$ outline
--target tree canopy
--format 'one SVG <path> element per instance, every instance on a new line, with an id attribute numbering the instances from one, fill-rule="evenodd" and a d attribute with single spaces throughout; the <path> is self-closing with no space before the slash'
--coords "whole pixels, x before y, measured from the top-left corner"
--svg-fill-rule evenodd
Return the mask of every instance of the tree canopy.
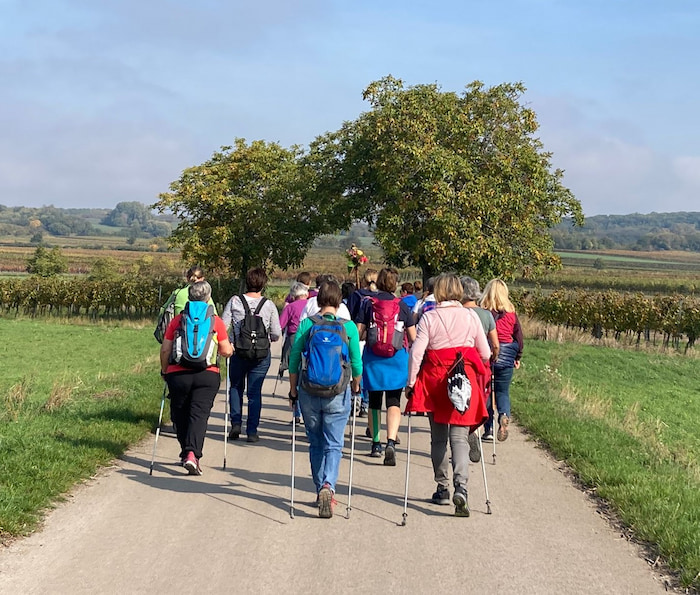
<path id="1" fill-rule="evenodd" d="M 363 95 L 373 108 L 326 137 L 325 142 L 336 147 L 338 165 L 347 186 L 346 199 L 360 205 L 366 220 L 374 225 L 375 237 L 391 264 L 419 266 L 426 277 L 442 270 L 454 270 L 484 277 L 500 276 L 511 279 L 518 272 L 534 274 L 558 264 L 548 229 L 568 215 L 580 224 L 583 218 L 580 204 L 560 181 L 564 172 L 551 170 L 550 157 L 534 134 L 538 127 L 534 112 L 519 102 L 525 89 L 521 84 L 503 84 L 486 89 L 479 81 L 469 84 L 462 93 L 444 92 L 435 84 L 405 87 L 401 81 L 388 76 L 369 85 Z"/>
<path id="2" fill-rule="evenodd" d="M 305 156 L 297 146 L 287 149 L 274 142 L 254 141 L 249 144 L 243 139 L 237 139 L 234 146 L 224 147 L 203 164 L 186 169 L 178 180 L 171 184 L 170 192 L 161 194 L 156 206 L 161 212 L 169 210 L 182 220 L 171 236 L 171 243 L 182 247 L 183 257 L 220 273 L 243 277 L 246 270 L 254 266 L 287 268 L 301 265 L 316 236 L 351 226 L 351 217 L 342 213 L 321 187 L 326 176 L 316 156 Z"/>

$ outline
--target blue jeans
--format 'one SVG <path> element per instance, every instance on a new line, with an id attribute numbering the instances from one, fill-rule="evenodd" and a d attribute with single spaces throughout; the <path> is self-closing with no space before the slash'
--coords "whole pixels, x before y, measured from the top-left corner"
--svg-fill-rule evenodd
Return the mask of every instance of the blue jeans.
<path id="1" fill-rule="evenodd" d="M 329 484 L 332 490 L 335 491 L 344 440 L 344 432 L 350 414 L 351 400 L 350 387 L 345 392 L 330 398 L 324 398 L 310 395 L 301 388 L 298 389 L 299 401 L 303 415 L 306 433 L 309 443 L 309 454 L 312 476 L 318 494 L 324 484 Z"/>
<path id="2" fill-rule="evenodd" d="M 495 390 L 496 398 L 496 406 L 500 415 L 505 413 L 509 418 L 511 414 L 510 391 L 510 387 L 514 371 L 514 367 L 503 367 L 495 365 L 492 371 L 492 390 Z M 487 405 L 489 419 L 484 425 L 484 433 L 491 433 L 493 426 L 493 413 L 492 400 L 489 399 Z"/>
<path id="3" fill-rule="evenodd" d="M 248 413 L 246 429 L 246 435 L 257 434 L 257 429 L 259 424 L 262 405 L 262 386 L 271 362 L 271 356 L 269 352 L 265 359 L 259 360 L 243 359 L 234 354 L 230 357 L 229 364 L 230 392 L 229 396 L 230 404 L 231 424 L 242 425 L 243 395 L 245 391 L 247 380 Z"/>

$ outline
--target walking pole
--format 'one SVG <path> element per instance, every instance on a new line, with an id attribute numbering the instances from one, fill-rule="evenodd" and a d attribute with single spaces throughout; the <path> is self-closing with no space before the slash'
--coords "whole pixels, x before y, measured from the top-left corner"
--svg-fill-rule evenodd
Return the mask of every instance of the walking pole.
<path id="1" fill-rule="evenodd" d="M 231 358 L 226 358 L 226 385 L 225 405 L 224 428 L 224 449 L 223 466 L 223 470 L 226 470 L 227 460 L 228 427 L 229 409 L 229 384 L 230 380 L 229 373 L 229 359 Z"/>
<path id="2" fill-rule="evenodd" d="M 409 475 L 410 463 L 411 441 L 411 412 L 408 413 L 407 432 L 407 457 L 405 477 L 405 488 L 403 509 L 401 526 L 406 526 L 407 518 L 407 503 L 408 497 Z"/>
<path id="3" fill-rule="evenodd" d="M 482 446 L 481 441 L 481 437 L 480 426 L 477 430 L 478 445 L 479 443 L 480 458 L 482 471 L 485 490 L 486 500 L 487 514 L 492 514 L 491 509 L 486 475 L 484 459 Z"/>
<path id="4" fill-rule="evenodd" d="M 290 395 L 290 399 L 292 402 L 292 435 L 291 458 L 291 484 L 290 507 L 290 518 L 295 519 L 294 508 L 294 492 L 295 470 L 295 453 L 296 431 L 296 418 L 294 414 L 294 407 L 296 403 L 296 399 L 291 399 L 291 392 Z"/>
<path id="5" fill-rule="evenodd" d="M 276 378 L 273 390 L 273 395 L 271 396 L 275 397 L 276 395 L 276 390 L 278 382 L 281 377 L 281 376 L 278 372 L 278 374 L 276 377 Z"/>
<path id="6" fill-rule="evenodd" d="M 354 451 L 357 407 L 356 406 L 356 400 L 360 398 L 360 394 L 352 394 L 352 415 L 351 438 L 351 447 L 349 471 L 348 492 L 348 499 L 346 511 L 346 519 L 350 519 L 351 503 L 352 483 L 353 473 Z"/>
<path id="7" fill-rule="evenodd" d="M 150 464 L 149 475 L 152 475 L 155 457 L 156 453 L 157 443 L 159 437 L 163 414 L 164 409 L 164 405 L 167 391 L 167 383 L 164 382 L 164 386 L 163 393 L 161 401 L 159 417 L 155 438 L 153 450 L 151 463 Z"/>
<path id="8" fill-rule="evenodd" d="M 491 431 L 493 446 L 493 452 L 492 459 L 494 466 L 496 463 L 496 425 L 497 419 L 496 400 L 496 396 L 495 385 L 493 377 L 493 372 L 492 370 L 491 387 L 492 411 L 492 422 Z"/>

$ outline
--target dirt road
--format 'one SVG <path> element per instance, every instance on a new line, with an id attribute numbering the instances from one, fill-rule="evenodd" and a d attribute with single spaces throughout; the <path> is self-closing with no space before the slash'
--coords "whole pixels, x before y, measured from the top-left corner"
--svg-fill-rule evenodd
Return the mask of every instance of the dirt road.
<path id="1" fill-rule="evenodd" d="M 351 517 L 344 518 L 347 499 L 348 457 L 342 461 L 336 516 L 328 521 L 317 518 L 305 439 L 298 440 L 296 518 L 289 518 L 291 415 L 282 396 L 272 397 L 274 376 L 266 380 L 259 444 L 229 443 L 227 471 L 222 471 L 224 390 L 220 392 L 209 425 L 201 477 L 189 477 L 175 464 L 179 449 L 172 433 L 161 434 L 153 477 L 148 474 L 153 438 L 137 446 L 99 477 L 78 489 L 49 516 L 43 530 L 0 551 L 0 594 L 165 593 L 505 593 L 612 593 L 647 594 L 664 592 L 663 585 L 633 547 L 597 513 L 594 505 L 514 425 L 508 442 L 497 444 L 497 463 L 492 465 L 491 446 L 485 446 L 492 515 L 486 514 L 484 484 L 480 465 L 471 465 L 469 488 L 470 518 L 454 518 L 452 506 L 435 506 L 428 501 L 435 488 L 429 456 L 428 419 L 413 418 L 407 526 L 401 526 L 406 458 L 406 421 L 402 425 L 397 467 L 389 468 L 367 456 L 370 442 L 364 436 L 364 420 L 358 420 Z"/>

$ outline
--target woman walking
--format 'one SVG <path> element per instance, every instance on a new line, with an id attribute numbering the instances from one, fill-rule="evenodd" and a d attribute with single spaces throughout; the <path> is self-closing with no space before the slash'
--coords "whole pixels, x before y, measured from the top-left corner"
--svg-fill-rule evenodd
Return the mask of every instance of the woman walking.
<path id="1" fill-rule="evenodd" d="M 376 283 L 378 292 L 373 296 L 369 296 L 361 305 L 358 328 L 361 337 L 366 337 L 366 344 L 363 351 L 363 386 L 369 393 L 369 424 L 372 441 L 370 456 L 380 458 L 382 453 L 380 438 L 380 417 L 383 396 L 385 396 L 387 411 L 387 444 L 384 456 L 384 466 L 396 466 L 395 450 L 401 415 L 400 404 L 401 394 L 408 380 L 408 347 L 414 340 L 416 335 L 413 317 L 409 308 L 402 300 L 394 295 L 397 288 L 398 276 L 397 270 L 392 268 L 382 268 L 378 275 Z"/>
<path id="2" fill-rule="evenodd" d="M 294 405 L 297 399 L 301 408 L 307 437 L 309 442 L 309 454 L 312 476 L 316 490 L 320 518 L 331 518 L 336 502 L 334 496 L 344 440 L 344 432 L 350 413 L 351 396 L 350 387 L 354 393 L 359 392 L 362 364 L 357 327 L 352 321 L 337 318 L 337 312 L 342 300 L 341 288 L 335 281 L 321 284 L 318 295 L 319 314 L 301 321 L 289 359 L 290 405 Z M 304 382 L 299 382 L 303 352 L 307 355 L 312 330 L 316 332 L 335 333 L 336 337 L 340 336 L 346 344 L 351 372 L 351 386 L 347 385 L 339 393 L 329 397 L 311 394 L 311 389 L 304 389 Z M 339 361 L 343 354 L 334 349 L 330 355 L 335 361 L 324 361 L 323 372 L 349 363 Z M 321 360 L 311 356 L 306 359 L 305 364 L 307 370 Z"/>
<path id="3" fill-rule="evenodd" d="M 231 429 L 228 436 L 229 440 L 238 440 L 242 429 L 243 394 L 247 383 L 248 413 L 246 428 L 247 442 L 254 443 L 259 442 L 258 429 L 262 405 L 262 386 L 271 362 L 269 347 L 263 356 L 251 357 L 247 354 L 239 353 L 242 326 L 249 313 L 262 320 L 267 338 L 272 342 L 279 340 L 281 333 L 278 311 L 273 302 L 262 296 L 262 292 L 267 283 L 268 277 L 262 268 L 255 268 L 248 271 L 246 277 L 247 292 L 242 295 L 234 295 L 225 306 L 222 318 L 225 325 L 231 327 L 230 338 L 235 347 L 233 355 L 229 361 L 230 395 Z M 258 340 L 265 339 L 258 336 Z"/>
<path id="4" fill-rule="evenodd" d="M 309 291 L 308 286 L 301 282 L 297 281 L 291 285 L 289 296 L 291 300 L 285 304 L 280 317 L 280 325 L 285 337 L 282 349 L 278 374 L 279 379 L 282 379 L 285 370 L 289 369 L 289 357 L 296 333 L 298 329 L 301 315 L 308 300 Z M 301 422 L 301 414 L 298 405 L 294 409 L 295 423 Z"/>
<path id="5" fill-rule="evenodd" d="M 213 315 L 213 334 L 212 341 L 216 342 L 217 348 L 211 351 L 211 359 L 206 362 L 208 366 L 204 370 L 193 369 L 179 363 L 172 363 L 173 345 L 182 326 L 182 318 L 185 314 L 181 313 L 174 317 L 166 330 L 160 353 L 161 373 L 167 383 L 170 395 L 171 416 L 176 426 L 177 437 L 181 447 L 180 457 L 183 465 L 190 475 L 201 475 L 202 471 L 199 461 L 203 455 L 202 451 L 209 415 L 220 384 L 220 373 L 215 356 L 229 357 L 232 353 L 233 349 L 226 332 L 226 327 L 218 316 Z M 211 287 L 207 281 L 197 281 L 188 288 L 188 299 L 190 303 L 199 302 L 208 302 L 211 298 Z"/>
<path id="6" fill-rule="evenodd" d="M 495 392 L 496 404 L 499 414 L 499 425 L 497 436 L 498 441 L 505 441 L 508 436 L 508 428 L 511 414 L 510 389 L 514 370 L 519 368 L 523 349 L 523 335 L 517 314 L 514 306 L 510 300 L 508 288 L 504 281 L 496 278 L 487 283 L 481 301 L 481 306 L 491 312 L 495 320 L 500 349 L 498 357 L 492 364 L 492 388 Z M 488 402 L 489 418 L 485 425 L 483 440 L 488 441 L 493 440 L 494 414 L 492 404 Z"/>
<path id="7" fill-rule="evenodd" d="M 452 461 L 455 516 L 469 517 L 467 490 L 469 459 L 468 435 L 488 418 L 482 388 L 487 370 L 483 363 L 490 358 L 491 352 L 479 318 L 471 309 L 462 307 L 463 286 L 455 274 L 440 274 L 435 281 L 434 292 L 437 307 L 423 314 L 416 329 L 416 339 L 411 349 L 407 393 L 408 400 L 406 412 L 428 412 L 431 430 L 431 457 L 437 489 L 432 498 L 433 503 L 443 505 L 449 504 L 449 461 L 447 446 L 449 440 Z M 465 373 L 471 386 L 471 396 L 467 410 L 460 414 L 448 396 L 448 377 L 459 355 L 463 360 Z"/>

